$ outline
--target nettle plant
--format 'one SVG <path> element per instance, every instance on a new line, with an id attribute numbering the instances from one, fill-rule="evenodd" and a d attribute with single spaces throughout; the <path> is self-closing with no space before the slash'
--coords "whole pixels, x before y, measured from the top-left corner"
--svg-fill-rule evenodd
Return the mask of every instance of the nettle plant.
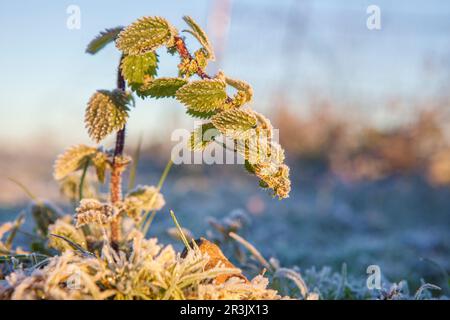
<path id="1" fill-rule="evenodd" d="M 165 202 L 157 187 L 140 186 L 130 191 L 123 198 L 121 187 L 123 174 L 131 160 L 124 152 L 126 123 L 131 109 L 134 105 L 135 95 L 141 98 L 175 98 L 186 106 L 186 113 L 192 117 L 201 119 L 205 122 L 193 131 L 189 141 L 190 148 L 195 151 L 202 151 L 212 143 L 217 142 L 220 135 L 233 141 L 233 150 L 245 158 L 245 168 L 260 179 L 260 186 L 273 190 L 273 194 L 281 199 L 288 197 L 290 190 L 289 169 L 284 163 L 284 152 L 278 143 L 272 140 L 274 129 L 267 118 L 246 106 L 252 99 L 253 94 L 252 87 L 246 82 L 230 78 L 221 71 L 214 76 L 210 76 L 205 72 L 208 62 L 215 59 L 211 43 L 202 28 L 190 17 L 183 17 L 188 29 L 182 31 L 192 36 L 199 42 L 200 48 L 193 53 L 188 50 L 183 36 L 166 19 L 159 17 L 143 17 L 125 28 L 119 27 L 104 30 L 88 45 L 87 52 L 94 55 L 109 44 L 115 42 L 116 46 L 122 53 L 118 70 L 117 88 L 110 90 L 98 90 L 90 99 L 86 108 L 85 123 L 90 137 L 97 143 L 115 132 L 116 136 L 115 148 L 111 150 L 83 145 L 73 146 L 60 155 L 55 164 L 54 177 L 58 180 L 65 180 L 80 169 L 84 180 L 88 167 L 94 167 L 99 181 L 103 184 L 108 171 L 110 175 L 109 201 L 104 203 L 91 199 L 82 199 L 76 211 L 76 222 L 79 227 L 91 223 L 95 223 L 110 227 L 110 239 L 112 243 L 120 243 L 122 239 L 122 217 L 126 215 L 139 222 L 145 212 L 160 209 Z M 180 62 L 177 67 L 177 77 L 157 77 L 159 56 L 156 50 L 165 47 L 168 54 L 179 56 Z M 83 181 L 79 183 L 81 195 L 83 188 Z"/>

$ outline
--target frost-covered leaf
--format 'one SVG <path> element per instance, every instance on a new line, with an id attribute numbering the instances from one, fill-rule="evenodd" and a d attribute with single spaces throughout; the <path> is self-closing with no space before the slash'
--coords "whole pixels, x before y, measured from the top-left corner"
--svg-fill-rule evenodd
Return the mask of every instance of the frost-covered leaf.
<path id="1" fill-rule="evenodd" d="M 289 176 L 289 167 L 283 164 L 284 165 L 280 165 L 275 173 L 266 174 L 264 170 L 260 170 L 260 165 L 256 166 L 255 174 L 260 178 L 260 185 L 262 188 L 273 189 L 273 196 L 278 196 L 279 200 L 280 199 L 288 198 L 291 188 L 291 182 Z"/>
<path id="2" fill-rule="evenodd" d="M 229 137 L 236 139 L 242 139 L 247 137 L 251 135 L 254 131 L 257 125 L 257 118 L 251 111 L 238 109 L 229 109 L 218 114 L 214 116 L 211 120 L 215 127 L 222 133 Z"/>
<path id="3" fill-rule="evenodd" d="M 243 104 L 251 101 L 253 96 L 253 90 L 251 86 L 247 82 L 240 80 L 234 79 L 227 77 L 225 77 L 225 82 L 229 85 L 233 87 L 238 91 L 234 98 L 235 98 L 236 102 L 236 105 L 239 106 L 243 105 Z"/>
<path id="4" fill-rule="evenodd" d="M 92 156 L 91 162 L 95 168 L 96 173 L 98 180 L 102 183 L 106 182 L 105 181 L 105 173 L 107 168 L 109 168 L 110 164 L 107 153 L 102 152 L 98 151 L 94 156 Z"/>
<path id="5" fill-rule="evenodd" d="M 58 156 L 54 166 L 54 179 L 59 180 L 64 179 L 72 173 L 83 168 L 87 162 L 95 167 L 95 168 L 99 181 L 103 183 L 105 179 L 105 171 L 109 166 L 108 155 L 105 153 L 95 148 L 84 145 L 77 145 L 69 148 L 62 154 Z"/>
<path id="6" fill-rule="evenodd" d="M 42 236 L 48 236 L 48 231 L 49 225 L 54 223 L 59 217 L 63 216 L 63 212 L 57 207 L 50 202 L 46 201 L 39 202 L 33 201 L 30 207 L 31 215 L 34 221 L 35 227 L 38 234 Z"/>
<path id="7" fill-rule="evenodd" d="M 227 84 L 235 88 L 235 89 L 244 91 L 248 92 L 252 92 L 252 89 L 250 85 L 246 82 L 241 80 L 229 78 L 230 77 L 225 77 L 225 80 Z"/>
<path id="8" fill-rule="evenodd" d="M 116 213 L 114 208 L 111 204 L 107 203 L 102 203 L 95 199 L 82 199 L 80 204 L 76 211 L 75 219 L 77 228 L 87 224 L 95 224 L 104 225 L 108 223 L 112 220 Z"/>
<path id="9" fill-rule="evenodd" d="M 117 89 L 113 91 L 100 90 L 95 93 L 91 98 L 88 104 L 85 115 L 85 121 L 89 136 L 97 142 L 101 141 L 104 138 L 111 133 L 122 129 L 126 123 L 128 116 L 129 105 L 131 101 L 131 96 L 123 91 Z"/>
<path id="10" fill-rule="evenodd" d="M 135 87 L 144 84 L 147 79 L 151 79 L 157 74 L 158 62 L 158 57 L 156 53 L 152 52 L 145 53 L 147 54 L 137 56 L 129 55 L 125 56 L 122 61 L 121 68 L 122 74 L 123 76 L 130 86 Z"/>
<path id="11" fill-rule="evenodd" d="M 291 183 L 289 177 L 289 169 L 284 163 L 285 158 L 284 151 L 278 143 L 274 142 L 267 136 L 260 134 L 256 134 L 245 140 L 236 140 L 236 150 L 245 158 L 246 162 L 245 166 L 248 171 L 256 175 L 260 180 L 260 186 L 263 188 L 268 188 L 273 190 L 274 196 L 278 196 L 280 199 L 287 198 L 289 195 L 291 187 Z"/>
<path id="12" fill-rule="evenodd" d="M 186 105 L 189 109 L 200 112 L 209 112 L 214 111 L 221 107 L 225 103 L 227 96 L 225 89 L 226 85 L 224 81 L 217 79 L 206 79 L 202 80 L 192 81 L 179 89 L 176 94 L 178 100 Z"/>
<path id="13" fill-rule="evenodd" d="M 271 140 L 271 138 L 263 134 L 256 133 L 256 134 L 244 139 L 240 140 L 235 140 L 236 144 L 235 146 L 238 153 L 240 154 L 253 165 L 258 164 L 264 164 L 265 169 L 267 172 L 271 170 L 275 171 L 277 167 L 283 163 L 285 159 L 284 151 L 281 146 L 277 143 Z"/>
<path id="14" fill-rule="evenodd" d="M 248 173 L 253 174 L 255 174 L 255 169 L 253 165 L 247 160 L 245 160 L 244 165 L 244 167 Z"/>
<path id="15" fill-rule="evenodd" d="M 79 171 L 74 173 L 73 173 L 58 181 L 60 194 L 62 195 L 72 203 L 75 203 L 80 200 L 80 188 L 82 188 L 81 195 L 85 198 L 94 198 L 98 196 L 97 184 L 96 184 L 92 175 L 86 174 L 84 180 L 81 179 L 83 172 Z M 81 187 L 80 183 L 83 182 Z"/>
<path id="16" fill-rule="evenodd" d="M 273 137 L 273 127 L 269 119 L 264 116 L 263 114 L 253 111 L 254 115 L 257 117 L 258 121 L 258 129 L 260 134 L 263 134 L 270 138 Z"/>
<path id="17" fill-rule="evenodd" d="M 186 113 L 187 114 L 195 118 L 207 120 L 205 119 L 209 119 L 217 113 L 216 111 L 204 112 L 202 112 L 187 108 Z"/>
<path id="18" fill-rule="evenodd" d="M 86 53 L 92 54 L 96 54 L 97 53 L 111 42 L 115 41 L 120 32 L 123 30 L 123 26 L 118 26 L 120 27 L 111 28 L 104 30 L 89 43 L 86 50 Z"/>
<path id="19" fill-rule="evenodd" d="M 213 142 L 215 137 L 221 133 L 216 129 L 212 123 L 206 123 L 199 126 L 191 133 L 189 141 L 189 146 L 191 150 L 198 151 L 204 150 L 211 142 Z"/>
<path id="20" fill-rule="evenodd" d="M 88 161 L 92 155 L 96 154 L 97 150 L 96 148 L 91 147 L 84 145 L 77 145 L 69 148 L 62 154 L 58 156 L 54 166 L 54 177 L 57 181 L 64 178 L 73 172 L 78 170 L 85 165 L 86 161 Z"/>
<path id="21" fill-rule="evenodd" d="M 215 57 L 213 49 L 211 44 L 206 34 L 202 28 L 194 21 L 194 19 L 189 16 L 184 16 L 183 19 L 188 25 L 190 28 L 190 30 L 184 30 L 182 31 L 187 32 L 193 35 L 199 42 L 206 51 L 210 60 L 214 61 Z"/>
<path id="22" fill-rule="evenodd" d="M 48 227 L 48 233 L 54 236 L 49 237 L 48 246 L 57 250 L 60 252 L 64 252 L 68 250 L 73 251 L 74 248 L 64 239 L 67 239 L 73 243 L 76 243 L 84 249 L 86 249 L 87 243 L 84 233 L 80 230 L 75 228 L 72 223 L 73 217 L 68 215 L 59 219 Z"/>
<path id="23" fill-rule="evenodd" d="M 127 55 L 141 55 L 154 50 L 161 46 L 165 45 L 172 46 L 173 39 L 177 32 L 175 28 L 165 19 L 161 17 L 143 17 L 124 29 L 120 34 L 116 42 L 117 48 Z"/>
<path id="24" fill-rule="evenodd" d="M 125 198 L 123 202 L 124 206 L 123 208 L 129 216 L 137 220 L 139 220 L 141 216 L 141 212 L 144 211 L 160 210 L 165 204 L 165 201 L 163 196 L 156 187 L 150 186 L 138 186 L 128 193 Z"/>
<path id="25" fill-rule="evenodd" d="M 180 78 L 159 78 L 150 82 L 149 84 L 142 87 L 139 93 L 140 96 L 149 96 L 155 98 L 174 97 L 178 89 L 185 85 L 187 82 L 187 80 Z"/>

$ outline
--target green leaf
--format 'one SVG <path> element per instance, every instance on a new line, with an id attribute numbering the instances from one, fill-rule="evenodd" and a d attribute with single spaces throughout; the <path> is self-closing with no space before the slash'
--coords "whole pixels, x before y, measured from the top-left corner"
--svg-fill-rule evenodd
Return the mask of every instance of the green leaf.
<path id="1" fill-rule="evenodd" d="M 179 89 L 176 94 L 177 99 L 184 104 L 190 109 L 200 112 L 209 112 L 214 111 L 222 107 L 228 97 L 225 90 L 226 85 L 225 82 L 219 79 L 206 79 L 204 80 L 192 81 Z"/>
<path id="2" fill-rule="evenodd" d="M 156 53 L 152 52 L 145 53 L 147 54 L 137 56 L 129 55 L 125 56 L 122 60 L 121 67 L 122 75 L 130 85 L 130 86 L 135 87 L 144 84 L 146 80 L 152 79 L 157 74 L 158 62 L 158 57 Z"/>
<path id="3" fill-rule="evenodd" d="M 244 167 L 247 171 L 248 172 L 251 174 L 255 174 L 255 169 L 253 165 L 247 160 L 245 160 Z"/>
<path id="4" fill-rule="evenodd" d="M 174 97 L 178 89 L 185 85 L 188 81 L 184 79 L 180 78 L 158 78 L 149 83 L 149 84 L 142 87 L 139 92 L 139 95 L 144 96 L 148 96 L 156 98 Z"/>
<path id="5" fill-rule="evenodd" d="M 131 95 L 117 89 L 113 91 L 100 90 L 95 93 L 91 98 L 88 104 L 85 115 L 85 121 L 89 136 L 97 142 L 99 142 L 112 132 L 120 130 L 124 127 L 128 118 L 128 107 L 131 101 Z"/>
<path id="6" fill-rule="evenodd" d="M 108 160 L 108 156 L 106 153 L 98 151 L 95 155 L 95 156 L 92 157 L 91 162 L 95 168 L 96 173 L 98 180 L 102 183 L 106 182 L 105 181 L 105 174 L 106 170 L 110 165 Z"/>
<path id="7" fill-rule="evenodd" d="M 46 201 L 41 202 L 33 202 L 30 208 L 31 214 L 33 218 L 37 233 L 42 236 L 47 236 L 50 226 L 55 223 L 59 219 L 64 216 L 65 213 L 61 212 L 57 207 Z"/>
<path id="8" fill-rule="evenodd" d="M 216 111 L 206 112 L 201 112 L 193 110 L 188 108 L 186 111 L 187 114 L 195 118 L 207 120 L 205 119 L 209 119 L 217 113 Z"/>
<path id="9" fill-rule="evenodd" d="M 120 89 L 114 89 L 113 91 L 103 90 L 99 90 L 99 92 L 108 93 L 113 102 L 117 105 L 116 106 L 127 111 L 129 111 L 129 107 L 135 107 L 135 100 L 133 96 L 130 92 L 124 91 Z"/>
<path id="10" fill-rule="evenodd" d="M 215 57 L 213 49 L 211 44 L 206 34 L 202 28 L 194 21 L 194 19 L 189 16 L 184 16 L 183 19 L 188 25 L 191 29 L 192 30 L 183 30 L 183 32 L 186 32 L 192 34 L 198 41 L 206 51 L 210 60 L 214 61 Z"/>
<path id="11" fill-rule="evenodd" d="M 255 133 L 255 130 L 257 126 L 257 118 L 251 111 L 238 109 L 229 109 L 218 114 L 214 116 L 211 120 L 215 127 L 222 133 L 231 138 L 236 139 L 243 139 Z"/>
<path id="12" fill-rule="evenodd" d="M 189 146 L 191 150 L 196 151 L 200 151 L 205 149 L 209 144 L 213 142 L 216 136 L 221 133 L 216 129 L 212 123 L 206 123 L 197 127 L 191 134 L 189 141 Z"/>
<path id="13" fill-rule="evenodd" d="M 265 181 L 261 180 L 259 181 L 259 185 L 262 189 L 266 189 L 270 187 L 269 186 Z"/>
<path id="14" fill-rule="evenodd" d="M 148 52 L 153 51 L 162 45 L 173 46 L 174 36 L 177 35 L 177 31 L 166 19 L 159 17 L 143 17 L 124 29 L 120 34 L 116 42 L 117 48 L 127 55 L 142 55 Z"/>
<path id="15" fill-rule="evenodd" d="M 93 55 L 97 53 L 111 42 L 115 41 L 120 32 L 123 30 L 123 26 L 119 26 L 114 28 L 106 29 L 103 31 L 90 42 L 87 47 L 86 52 Z"/>

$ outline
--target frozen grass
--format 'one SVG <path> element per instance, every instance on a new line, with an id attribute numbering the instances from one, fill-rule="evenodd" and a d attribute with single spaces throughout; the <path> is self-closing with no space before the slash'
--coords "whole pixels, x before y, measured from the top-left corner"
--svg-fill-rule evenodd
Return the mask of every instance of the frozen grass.
<path id="1" fill-rule="evenodd" d="M 49 230 L 56 235 L 50 235 L 49 248 L 56 248 L 61 253 L 51 257 L 41 255 L 29 254 L 19 249 L 14 249 L 9 242 L 10 237 L 6 237 L 6 242 L 0 242 L 0 251 L 9 254 L 2 257 L 2 272 L 5 278 L 0 283 L 0 299 L 78 299 L 143 299 L 147 300 L 174 299 L 281 299 L 276 290 L 267 289 L 268 279 L 258 275 L 250 281 L 231 275 L 240 274 L 241 270 L 219 263 L 209 267 L 210 258 L 207 252 L 203 252 L 197 247 L 190 248 L 184 256 L 175 252 L 172 246 L 162 246 L 157 243 L 157 239 L 144 239 L 143 234 L 136 229 L 130 231 L 126 240 L 127 244 L 118 250 L 111 247 L 106 234 L 98 252 L 92 253 L 86 250 L 86 242 L 82 238 L 82 232 L 74 228 L 67 219 L 62 218 L 50 226 Z M 17 223 L 6 223 L 0 228 L 0 239 L 14 231 Z M 217 281 L 217 276 L 230 275 L 224 282 Z"/>
<path id="2" fill-rule="evenodd" d="M 90 253 L 67 238 L 54 238 L 52 246 L 60 248 L 62 253 L 53 257 L 47 257 L 16 252 L 14 256 L 0 262 L 4 265 L 3 272 L 7 273 L 6 278 L 0 282 L 0 298 L 5 299 L 279 299 L 288 297 L 311 300 L 324 299 L 430 299 L 434 298 L 447 299 L 442 295 L 432 295 L 433 291 L 441 292 L 441 288 L 424 282 L 416 292 L 410 292 L 407 282 L 391 283 L 384 281 L 381 289 L 368 290 L 365 281 L 359 281 L 347 275 L 346 265 L 343 265 L 341 272 L 333 272 L 331 268 L 325 267 L 319 270 L 312 268 L 300 272 L 299 268 L 283 268 L 276 259 L 266 260 L 258 250 L 241 237 L 231 232 L 227 235 L 236 240 L 249 254 L 238 251 L 244 268 L 258 270 L 266 275 L 258 274 L 250 281 L 231 275 L 240 274 L 240 270 L 228 267 L 220 263 L 212 268 L 207 268 L 211 258 L 194 245 L 185 255 L 177 254 L 172 246 L 163 246 L 158 244 L 156 239 L 144 239 L 143 234 L 135 230 L 128 234 L 128 246 L 116 252 L 105 240 L 98 255 Z M 14 224 L 3 224 L 1 237 L 13 230 Z M 230 275 L 227 281 L 219 282 L 217 276 Z M 7 243 L 0 242 L 1 250 L 10 250 Z M 225 236 L 230 225 L 220 224 Z M 68 223 L 58 221 L 55 225 L 60 225 Z M 51 228 L 58 232 L 58 226 Z M 70 225 L 65 225 L 65 230 L 69 229 Z"/>

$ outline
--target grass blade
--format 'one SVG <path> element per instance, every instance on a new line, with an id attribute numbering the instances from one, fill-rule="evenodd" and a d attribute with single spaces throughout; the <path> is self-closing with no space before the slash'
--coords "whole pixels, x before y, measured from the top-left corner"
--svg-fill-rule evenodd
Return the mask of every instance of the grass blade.
<path id="1" fill-rule="evenodd" d="M 139 137 L 137 146 L 133 156 L 133 160 L 132 165 L 130 171 L 128 185 L 128 190 L 132 190 L 135 185 L 136 177 L 137 173 L 137 169 L 139 162 L 141 152 L 142 144 L 142 133 Z"/>

